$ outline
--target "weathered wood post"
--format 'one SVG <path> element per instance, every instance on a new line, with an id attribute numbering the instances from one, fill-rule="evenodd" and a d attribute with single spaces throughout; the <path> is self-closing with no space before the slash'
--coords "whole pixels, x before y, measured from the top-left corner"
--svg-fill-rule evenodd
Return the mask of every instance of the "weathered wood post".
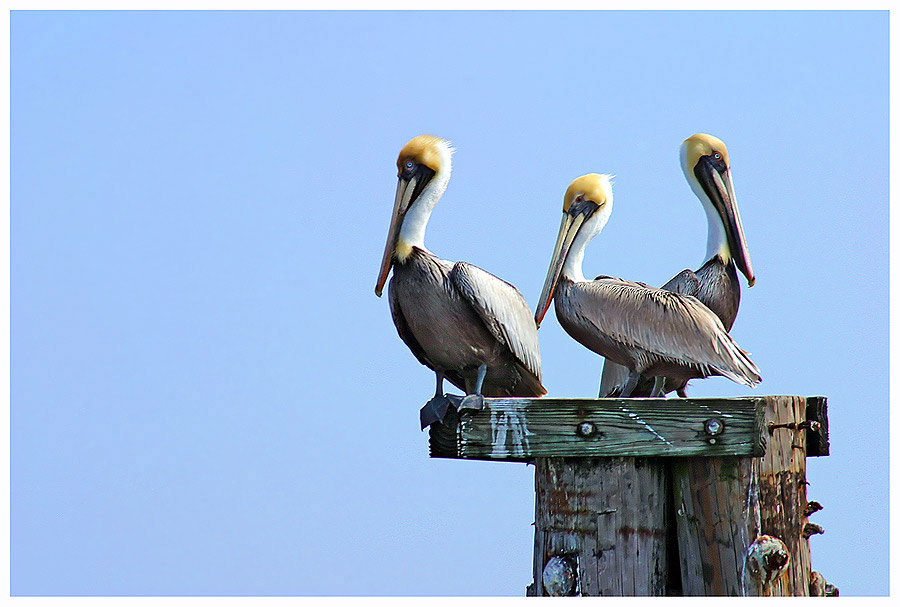
<path id="1" fill-rule="evenodd" d="M 664 466 L 650 458 L 604 457 L 600 458 L 536 458 L 535 467 L 536 512 L 535 517 L 534 594 L 538 595 L 625 596 L 641 595 L 664 596 L 668 582 L 666 501 L 668 494 Z"/>
<path id="2" fill-rule="evenodd" d="M 818 505 L 805 499 L 805 456 L 828 454 L 826 405 L 823 397 L 772 396 L 724 399 L 486 399 L 486 410 L 450 416 L 430 431 L 432 457 L 535 462 L 536 493 L 534 579 L 528 593 L 539 596 L 664 595 L 806 596 L 838 593 L 810 568 L 808 537 L 818 530 L 806 520 Z"/>
<path id="3" fill-rule="evenodd" d="M 683 594 L 694 596 L 724 595 L 739 596 L 809 596 L 811 570 L 808 537 L 803 535 L 807 522 L 805 455 L 827 455 L 827 422 L 824 397 L 769 396 L 765 398 L 765 454 L 760 458 L 697 458 L 677 459 L 673 465 L 674 496 Z M 814 427 L 813 440 L 807 440 L 806 432 Z"/>

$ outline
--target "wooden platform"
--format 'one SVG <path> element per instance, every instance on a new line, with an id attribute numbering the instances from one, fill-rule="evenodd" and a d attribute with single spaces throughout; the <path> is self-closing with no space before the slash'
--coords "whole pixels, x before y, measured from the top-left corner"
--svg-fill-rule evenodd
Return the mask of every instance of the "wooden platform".
<path id="1" fill-rule="evenodd" d="M 808 518 L 823 506 L 807 499 L 806 457 L 829 455 L 827 404 L 825 397 L 763 396 L 746 398 L 648 399 L 487 399 L 483 411 L 450 411 L 442 424 L 433 424 L 429 431 L 431 457 L 535 463 L 534 579 L 526 594 L 540 596 L 834 596 L 839 592 L 811 567 L 809 538 L 824 531 Z"/>
<path id="2" fill-rule="evenodd" d="M 685 457 L 762 456 L 770 428 L 765 423 L 766 396 L 746 398 L 641 399 L 541 399 L 487 398 L 484 411 L 465 410 L 461 416 L 451 410 L 443 424 L 434 424 L 430 430 L 430 451 L 432 457 L 522 462 L 542 457 Z M 812 427 L 806 427 L 807 456 L 827 455 L 829 447 L 826 402 L 825 397 L 806 397 L 806 418 Z"/>

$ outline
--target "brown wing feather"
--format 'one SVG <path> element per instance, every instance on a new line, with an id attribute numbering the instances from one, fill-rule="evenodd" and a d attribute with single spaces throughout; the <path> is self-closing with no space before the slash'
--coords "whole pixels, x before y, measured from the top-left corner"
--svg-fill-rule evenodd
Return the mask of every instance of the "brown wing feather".
<path id="1" fill-rule="evenodd" d="M 530 308 L 521 293 L 513 285 L 474 265 L 464 262 L 456 262 L 449 277 L 460 294 L 470 303 L 493 336 L 511 351 L 524 369 L 531 373 L 540 385 L 542 375 L 540 354 L 537 331 Z"/>
<path id="2" fill-rule="evenodd" d="M 629 373 L 628 369 L 607 359 L 604 363 L 600 386 L 600 394 L 606 396 L 617 393 L 625 384 Z M 661 288 L 665 290 L 696 297 L 700 294 L 701 283 L 696 273 L 686 268 L 667 282 Z M 649 395 L 649 387 L 645 390 L 643 384 L 652 384 L 648 381 L 643 381 L 632 395 Z M 642 282 L 637 285 L 647 286 Z M 611 278 L 606 275 L 601 278 Z"/>
<path id="3" fill-rule="evenodd" d="M 638 348 L 637 357 L 646 363 L 655 355 L 696 366 L 704 371 L 713 369 L 735 381 L 751 385 L 760 381 L 758 369 L 727 333 L 718 318 L 697 299 L 618 278 L 605 278 L 597 280 L 573 283 L 568 298 L 582 318 L 592 323 L 596 330 L 630 348 Z"/>

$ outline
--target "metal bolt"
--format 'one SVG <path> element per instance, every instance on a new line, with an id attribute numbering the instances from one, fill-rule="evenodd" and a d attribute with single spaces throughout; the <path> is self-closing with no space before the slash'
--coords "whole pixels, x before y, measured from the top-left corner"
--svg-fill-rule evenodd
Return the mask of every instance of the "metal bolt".
<path id="1" fill-rule="evenodd" d="M 798 424 L 793 422 L 781 424 L 777 424 L 773 422 L 768 422 L 768 430 L 770 435 L 774 435 L 774 430 L 783 428 L 785 429 L 798 430 Z"/>
<path id="2" fill-rule="evenodd" d="M 709 444 L 713 445 L 717 442 L 715 438 L 710 438 L 708 442 L 709 442 Z"/>
<path id="3" fill-rule="evenodd" d="M 707 434 L 711 436 L 716 436 L 720 434 L 724 431 L 724 423 L 720 420 L 716 418 L 711 418 L 705 422 L 704 428 Z"/>
<path id="4" fill-rule="evenodd" d="M 580 423 L 577 427 L 576 432 L 579 436 L 585 437 L 589 437 L 593 436 L 596 432 L 596 428 L 595 424 L 589 421 L 585 421 Z"/>

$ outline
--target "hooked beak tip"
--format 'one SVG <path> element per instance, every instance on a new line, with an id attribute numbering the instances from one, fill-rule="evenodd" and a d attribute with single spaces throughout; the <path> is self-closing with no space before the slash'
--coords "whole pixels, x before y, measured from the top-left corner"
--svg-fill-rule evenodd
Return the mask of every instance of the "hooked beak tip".
<path id="1" fill-rule="evenodd" d="M 748 287 L 752 287 L 755 285 L 756 279 L 757 278 L 753 277 L 749 279 L 748 280 Z"/>

